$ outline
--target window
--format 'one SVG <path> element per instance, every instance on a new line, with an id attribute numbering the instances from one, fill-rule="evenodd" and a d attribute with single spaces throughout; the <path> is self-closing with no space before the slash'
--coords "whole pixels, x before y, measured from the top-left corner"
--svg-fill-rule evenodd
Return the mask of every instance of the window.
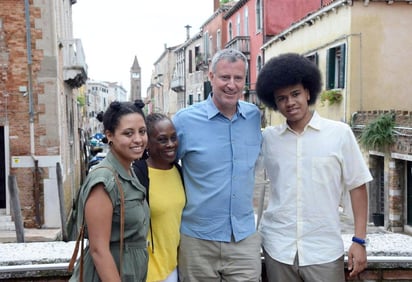
<path id="1" fill-rule="evenodd" d="M 262 29 L 262 5 L 261 0 L 257 0 L 256 3 L 256 26 L 257 32 L 260 32 Z"/>
<path id="2" fill-rule="evenodd" d="M 248 25 L 249 21 L 248 12 L 248 7 L 245 7 L 244 14 L 244 34 L 245 36 L 249 36 L 249 29 Z"/>
<path id="3" fill-rule="evenodd" d="M 228 28 L 228 32 L 229 40 L 227 41 L 231 41 L 233 38 L 233 37 L 232 22 L 229 22 Z"/>
<path id="4" fill-rule="evenodd" d="M 200 51 L 200 46 L 195 46 L 194 53 L 195 51 L 195 70 L 198 71 L 200 70 L 200 66 L 204 63 L 204 53 L 203 55 Z"/>
<path id="5" fill-rule="evenodd" d="M 217 30 L 216 39 L 216 44 L 217 50 L 221 50 L 222 49 L 221 36 L 221 30 L 219 30 L 221 29 Z"/>
<path id="6" fill-rule="evenodd" d="M 332 48 L 327 51 L 327 55 L 326 78 L 326 89 L 345 88 L 345 68 L 346 70 L 345 61 L 345 46 L 343 43 L 342 45 Z"/>
<path id="7" fill-rule="evenodd" d="M 194 50 L 189 50 L 188 54 L 188 58 L 189 62 L 188 63 L 188 72 L 191 73 L 193 72 L 193 67 L 192 69 L 193 61 L 193 53 L 192 51 Z"/>
<path id="8" fill-rule="evenodd" d="M 263 66 L 262 62 L 262 58 L 261 55 L 258 55 L 257 59 L 256 60 L 256 71 L 257 69 L 256 74 L 258 75 Z"/>
<path id="9" fill-rule="evenodd" d="M 204 35 L 204 54 L 205 52 L 204 57 L 204 61 L 206 61 L 207 62 L 211 53 L 210 52 L 209 41 L 209 37 L 208 32 L 205 32 Z"/>
<path id="10" fill-rule="evenodd" d="M 209 36 L 209 41 L 208 48 L 209 46 L 208 51 L 209 49 L 208 53 L 210 54 L 211 57 L 214 52 L 213 47 L 213 37 L 211 36 Z"/>
<path id="11" fill-rule="evenodd" d="M 241 27 L 240 18 L 240 14 L 238 14 L 237 17 L 236 22 L 237 20 L 236 29 L 236 36 L 241 36 Z"/>
<path id="12" fill-rule="evenodd" d="M 313 53 L 315 54 L 307 55 L 306 58 L 308 59 L 316 65 L 318 66 L 318 53 Z"/>

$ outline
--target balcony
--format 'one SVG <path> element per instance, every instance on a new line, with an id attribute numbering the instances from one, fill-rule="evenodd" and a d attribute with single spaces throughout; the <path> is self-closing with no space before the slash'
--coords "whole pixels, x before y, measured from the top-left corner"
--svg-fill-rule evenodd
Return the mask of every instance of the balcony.
<path id="1" fill-rule="evenodd" d="M 176 92 L 181 92 L 185 90 L 185 84 L 184 77 L 182 76 L 174 76 L 171 82 L 171 89 Z"/>
<path id="2" fill-rule="evenodd" d="M 63 78 L 65 82 L 73 88 L 77 88 L 85 84 L 87 77 L 87 65 L 85 61 L 85 55 L 83 49 L 82 44 L 80 39 L 72 39 L 70 40 L 64 40 L 61 42 L 62 46 L 63 56 Z"/>
<path id="3" fill-rule="evenodd" d="M 210 54 L 197 53 L 195 56 L 196 67 L 196 71 L 207 71 L 209 67 L 209 61 L 211 58 Z"/>
<path id="4" fill-rule="evenodd" d="M 247 56 L 251 55 L 250 54 L 250 37 L 248 36 L 238 36 L 236 37 L 235 37 L 230 41 L 226 44 L 225 48 L 230 48 L 235 49 L 241 52 Z"/>

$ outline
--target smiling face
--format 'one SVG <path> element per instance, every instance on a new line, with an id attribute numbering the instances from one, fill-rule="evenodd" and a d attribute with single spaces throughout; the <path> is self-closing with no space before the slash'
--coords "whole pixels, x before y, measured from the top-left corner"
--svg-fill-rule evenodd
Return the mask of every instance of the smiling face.
<path id="1" fill-rule="evenodd" d="M 131 113 L 122 116 L 119 121 L 118 125 L 113 133 L 107 130 L 106 135 L 111 144 L 110 148 L 112 152 L 123 166 L 124 166 L 127 171 L 134 160 L 142 157 L 145 148 L 146 148 L 148 140 L 145 121 L 142 115 L 137 113 Z"/>
<path id="2" fill-rule="evenodd" d="M 234 62 L 232 62 L 226 59 L 222 59 L 217 64 L 214 72 L 209 72 L 209 77 L 211 82 L 213 95 L 213 102 L 222 114 L 229 118 L 236 112 L 238 100 L 241 98 L 245 84 L 246 74 L 246 66 L 244 62 L 239 59 Z"/>
<path id="3" fill-rule="evenodd" d="M 156 122 L 153 127 L 150 134 L 148 146 L 149 156 L 148 162 L 150 166 L 155 168 L 162 169 L 170 169 L 172 165 L 176 158 L 178 143 L 176 131 L 174 126 L 172 122 L 168 119 L 161 119 Z"/>
<path id="4" fill-rule="evenodd" d="M 309 91 L 304 88 L 302 84 L 296 84 L 298 85 L 289 86 L 278 90 L 274 93 L 274 97 L 275 101 L 277 107 L 280 112 L 287 120 L 288 125 L 295 131 L 301 133 L 304 128 L 311 118 L 311 111 L 310 113 L 308 102 L 310 98 Z"/>

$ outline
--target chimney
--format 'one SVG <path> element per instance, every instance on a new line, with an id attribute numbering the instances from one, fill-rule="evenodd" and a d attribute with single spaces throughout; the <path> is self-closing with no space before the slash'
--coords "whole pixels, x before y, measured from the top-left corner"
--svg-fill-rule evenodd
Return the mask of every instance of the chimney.
<path id="1" fill-rule="evenodd" d="M 186 30 L 186 40 L 189 40 L 190 38 L 190 30 L 191 26 L 189 25 L 187 25 L 185 26 Z"/>
<path id="2" fill-rule="evenodd" d="M 217 11 L 219 9 L 220 5 L 220 0 L 213 0 L 214 2 L 214 11 L 213 12 Z"/>

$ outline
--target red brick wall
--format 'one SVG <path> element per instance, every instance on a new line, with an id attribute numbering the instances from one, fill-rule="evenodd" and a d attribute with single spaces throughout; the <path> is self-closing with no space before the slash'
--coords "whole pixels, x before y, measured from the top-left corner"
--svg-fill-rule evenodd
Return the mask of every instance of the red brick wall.
<path id="1" fill-rule="evenodd" d="M 2 24 L 2 29 L 0 33 L 5 36 L 0 43 L 0 53 L 8 54 L 8 61 L 5 69 L 6 75 L 0 78 L 0 92 L 6 91 L 9 94 L 7 104 L 7 113 L 9 125 L 9 132 L 10 156 L 26 156 L 31 154 L 30 143 L 29 102 L 29 97 L 21 95 L 24 93 L 19 92 L 19 86 L 24 86 L 29 87 L 29 71 L 27 53 L 26 26 L 24 1 L 6 0 L 0 0 L 0 17 Z M 15 175 L 20 193 L 20 202 L 25 223 L 25 227 L 34 227 L 35 225 L 33 188 L 34 190 L 33 175 L 33 169 L 28 169 L 20 168 L 18 169 L 11 169 L 10 174 Z M 42 37 L 42 31 L 34 29 L 34 22 L 41 17 L 40 13 L 40 9 L 31 6 L 30 11 L 32 62 L 33 101 L 34 109 L 34 113 L 38 112 L 37 106 L 37 93 L 44 88 L 36 82 L 36 76 L 40 68 L 43 57 L 43 50 L 36 50 L 36 46 L 35 42 Z M 39 145 L 39 137 L 45 133 L 37 128 L 37 115 L 34 115 L 35 147 L 36 152 L 42 151 Z M 3 107 L 4 111 L 0 112 L 0 121 L 5 120 L 5 107 Z M 0 99 L 3 99 L 3 95 L 0 95 Z M 33 5 L 32 0 L 29 5 Z M 40 184 L 39 189 L 43 189 Z"/>

